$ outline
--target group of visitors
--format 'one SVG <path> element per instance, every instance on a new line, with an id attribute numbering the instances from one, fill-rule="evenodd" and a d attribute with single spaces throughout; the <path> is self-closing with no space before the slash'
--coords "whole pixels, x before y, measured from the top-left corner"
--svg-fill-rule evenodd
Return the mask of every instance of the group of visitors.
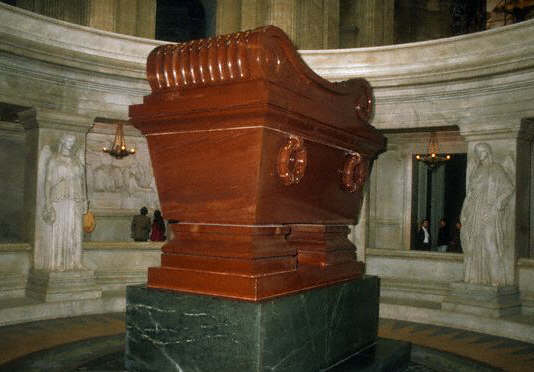
<path id="1" fill-rule="evenodd" d="M 430 224 L 429 220 L 425 218 L 421 223 L 417 232 L 415 250 L 445 252 L 462 253 L 461 241 L 460 234 L 462 224 L 457 220 L 454 230 L 451 232 L 447 224 L 446 219 L 442 218 L 439 223 L 440 223 L 438 234 L 437 245 L 433 246 L 430 230 Z"/>
<path id="2" fill-rule="evenodd" d="M 148 215 L 148 210 L 145 206 L 140 209 L 140 214 L 133 217 L 131 224 L 131 237 L 136 241 L 146 241 L 150 238 L 151 241 L 162 241 L 166 240 L 165 231 L 166 231 L 165 224 L 160 211 L 155 209 L 152 222 Z"/>

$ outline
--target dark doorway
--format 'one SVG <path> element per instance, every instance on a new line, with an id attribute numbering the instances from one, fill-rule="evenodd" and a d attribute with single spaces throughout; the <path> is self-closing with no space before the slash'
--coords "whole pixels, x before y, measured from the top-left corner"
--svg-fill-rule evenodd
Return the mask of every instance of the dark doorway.
<path id="1" fill-rule="evenodd" d="M 412 239 L 412 249 L 414 249 L 416 244 L 415 237 L 421 221 L 427 218 L 430 220 L 430 230 L 432 237 L 432 246 L 436 247 L 440 219 L 444 218 L 447 222 L 449 237 L 453 235 L 455 224 L 459 219 L 466 191 L 466 179 L 467 157 L 465 153 L 452 154 L 451 159 L 439 167 L 431 169 L 421 162 L 413 158 L 413 185 L 412 224 L 413 228 Z"/>
<path id="2" fill-rule="evenodd" d="M 178 1 L 172 0 L 158 0 L 156 14 L 156 39 L 173 42 L 183 42 L 203 38 L 207 36 L 206 31 L 206 20 L 204 8 L 199 0 L 182 0 Z"/>

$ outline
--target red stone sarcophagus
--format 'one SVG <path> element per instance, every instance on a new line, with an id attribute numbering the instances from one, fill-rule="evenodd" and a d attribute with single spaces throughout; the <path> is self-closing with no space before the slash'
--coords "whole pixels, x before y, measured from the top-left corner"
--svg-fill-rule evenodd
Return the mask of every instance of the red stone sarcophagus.
<path id="1" fill-rule="evenodd" d="M 354 245 L 347 239 L 348 225 L 355 222 L 362 204 L 362 188 L 369 174 L 371 161 L 384 146 L 384 139 L 368 122 L 373 110 L 372 88 L 363 78 L 334 83 L 322 79 L 305 65 L 284 33 L 276 27 L 269 26 L 250 31 L 155 48 L 148 57 L 147 72 L 152 92 L 141 104 L 130 107 L 131 121 L 147 138 L 162 210 L 165 218 L 180 221 L 172 226 L 175 238 L 162 247 L 161 267 L 149 268 L 148 286 L 152 287 L 256 301 L 352 279 L 362 275 L 364 265 L 356 261 Z"/>

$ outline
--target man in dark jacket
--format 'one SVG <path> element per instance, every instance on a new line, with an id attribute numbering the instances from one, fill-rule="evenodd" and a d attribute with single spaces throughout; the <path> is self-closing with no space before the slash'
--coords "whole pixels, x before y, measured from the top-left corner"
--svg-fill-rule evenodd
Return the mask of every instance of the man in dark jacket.
<path id="1" fill-rule="evenodd" d="M 447 248 L 450 241 L 449 232 L 446 220 L 443 218 L 439 221 L 440 225 L 438 233 L 438 239 L 437 246 L 436 250 L 439 252 L 447 252 Z"/>
<path id="2" fill-rule="evenodd" d="M 416 240 L 416 249 L 419 250 L 430 251 L 431 247 L 431 237 L 429 227 L 429 221 L 428 219 L 424 219 L 420 226 L 420 227 L 417 233 Z"/>
<path id="3" fill-rule="evenodd" d="M 131 237 L 136 241 L 147 241 L 149 236 L 151 225 L 151 219 L 147 216 L 148 212 L 147 207 L 142 207 L 140 210 L 140 214 L 133 217 L 131 224 Z"/>

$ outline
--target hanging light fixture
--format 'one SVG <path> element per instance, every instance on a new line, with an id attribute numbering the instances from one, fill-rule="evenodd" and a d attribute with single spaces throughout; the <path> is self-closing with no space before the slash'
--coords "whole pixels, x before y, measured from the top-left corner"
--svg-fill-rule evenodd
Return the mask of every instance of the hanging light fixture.
<path id="1" fill-rule="evenodd" d="M 118 159 L 122 158 L 135 153 L 135 148 L 127 148 L 125 141 L 123 130 L 123 122 L 119 122 L 117 125 L 116 131 L 113 143 L 111 147 L 103 147 L 103 151 Z"/>
<path id="2" fill-rule="evenodd" d="M 451 159 L 451 155 L 449 154 L 442 155 L 439 151 L 439 145 L 437 139 L 436 132 L 431 132 L 429 139 L 427 150 L 427 154 L 416 154 L 416 159 L 426 164 L 430 169 L 434 169 L 445 163 L 447 161 Z"/>

